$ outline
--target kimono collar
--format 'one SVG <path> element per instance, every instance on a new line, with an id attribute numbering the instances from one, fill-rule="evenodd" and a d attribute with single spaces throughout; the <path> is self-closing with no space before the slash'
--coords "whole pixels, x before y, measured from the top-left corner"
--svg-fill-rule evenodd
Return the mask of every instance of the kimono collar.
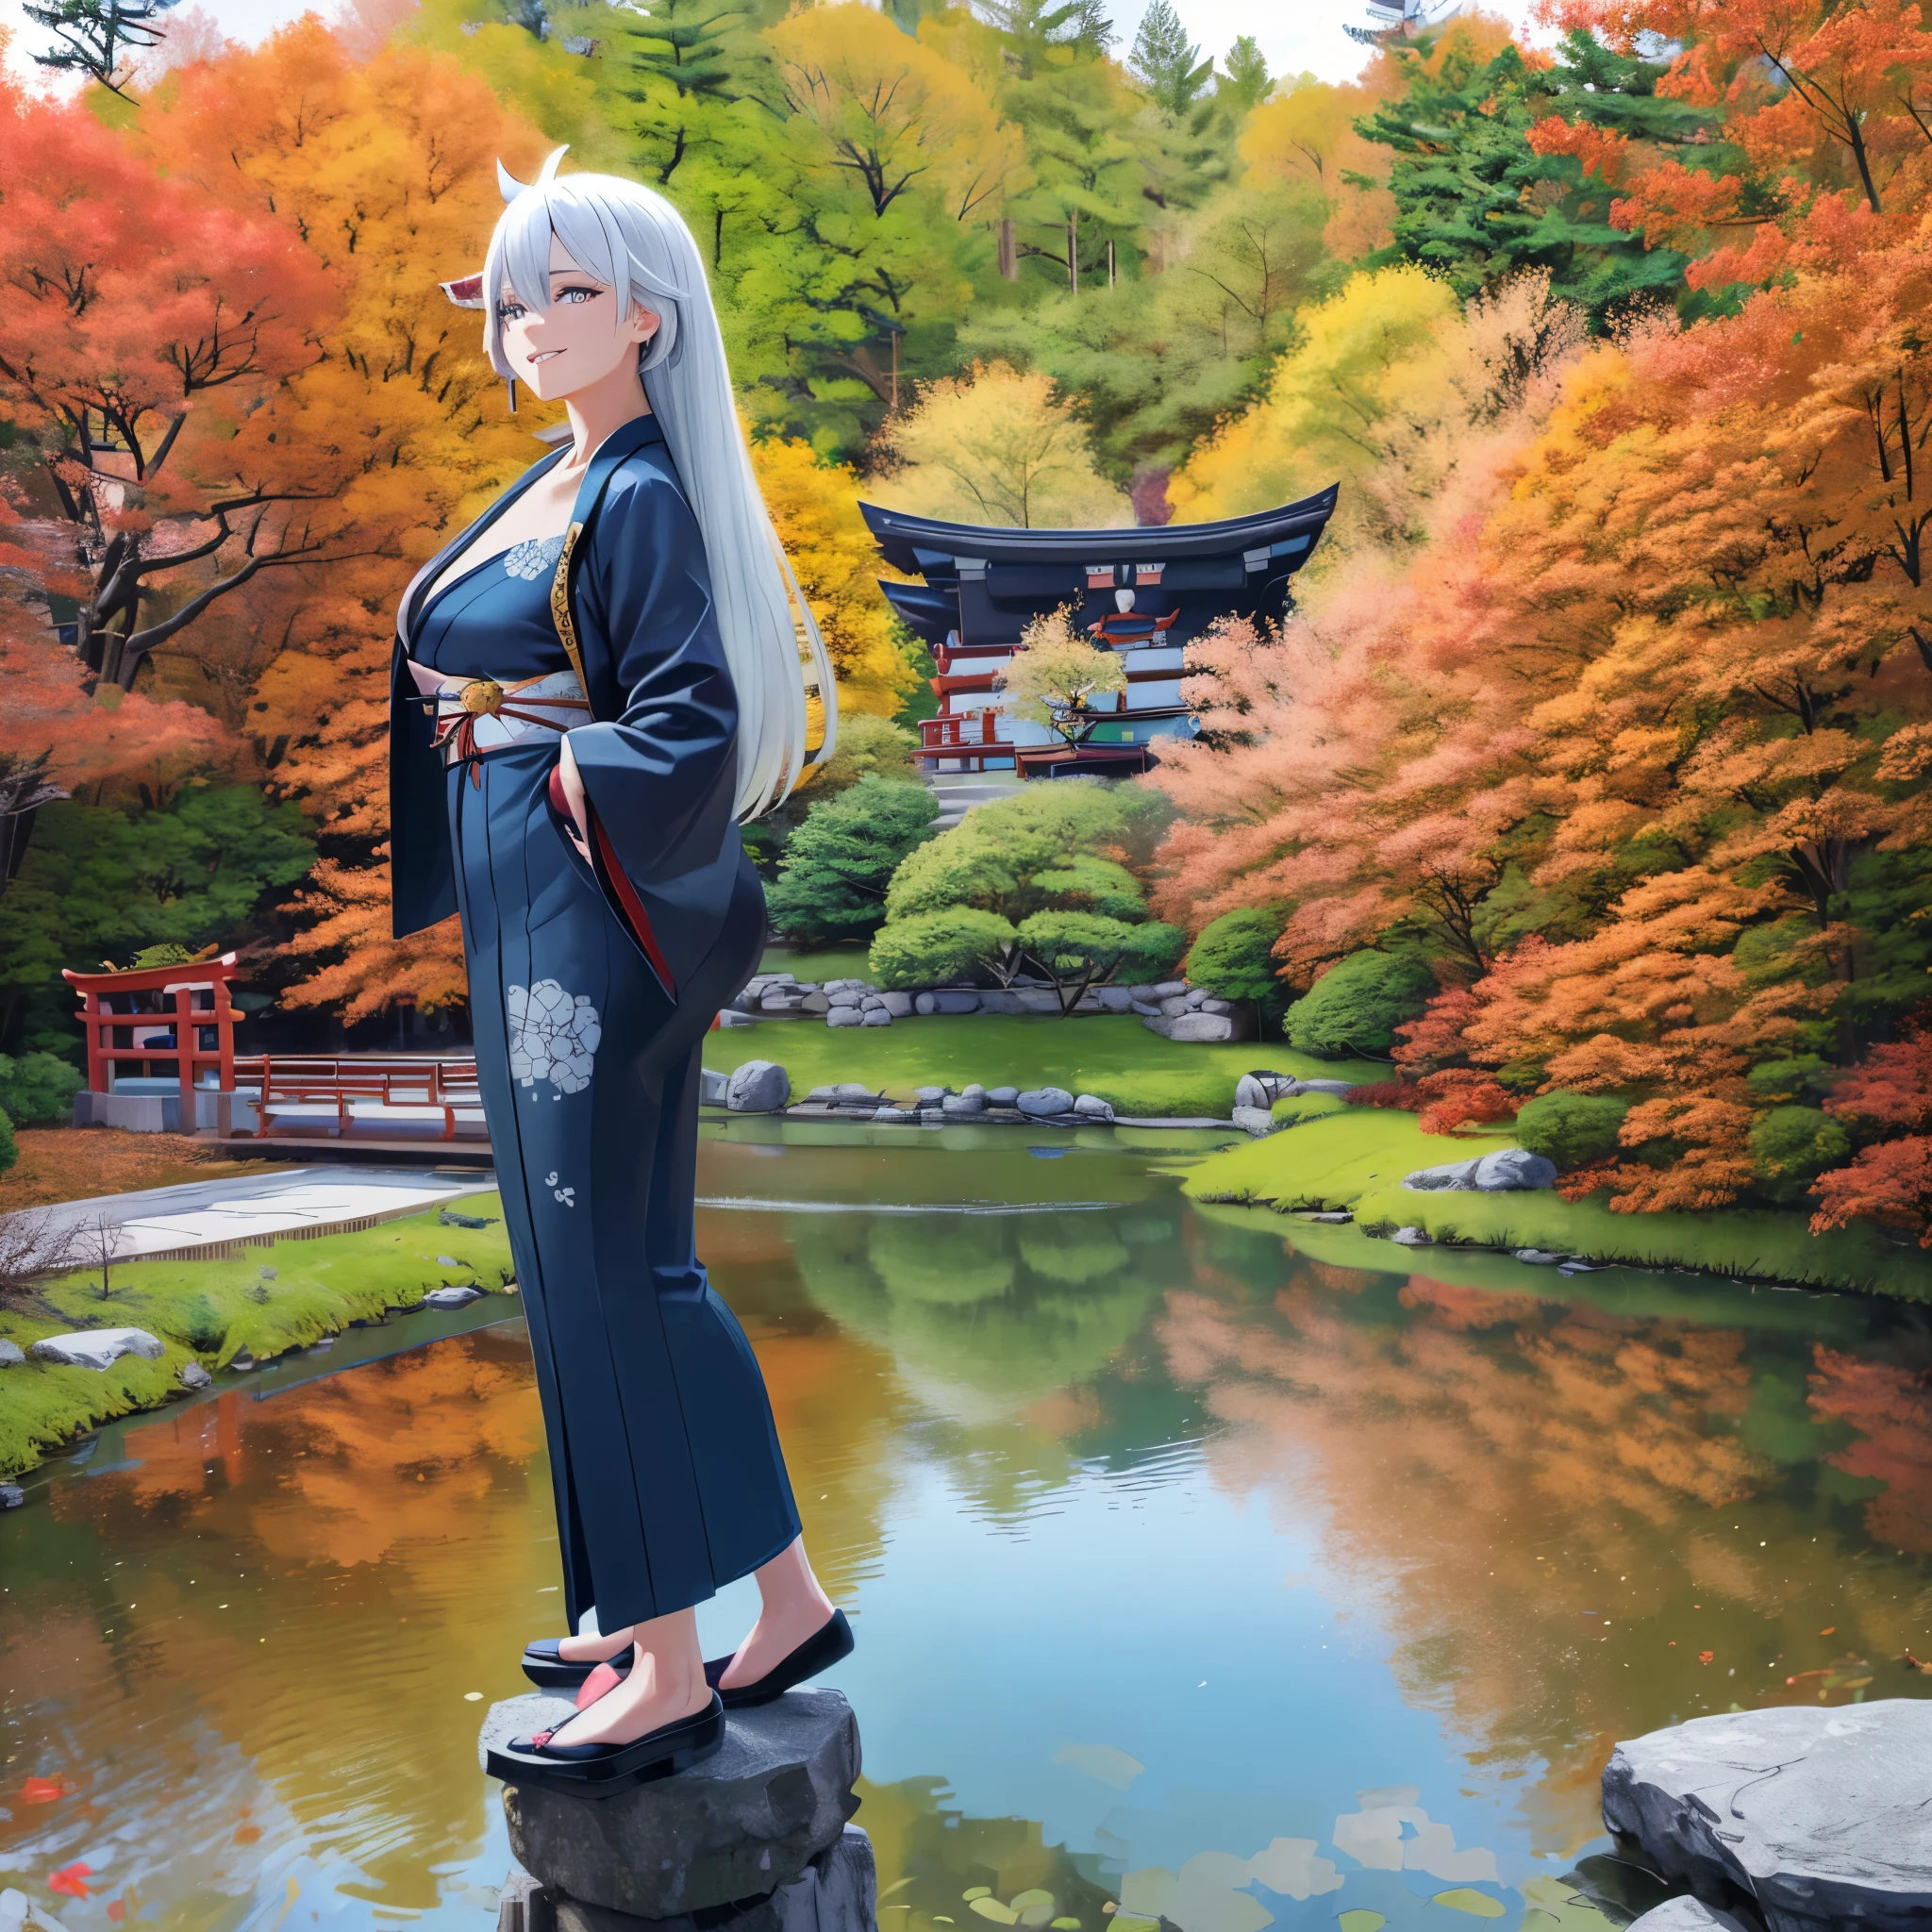
<path id="1" fill-rule="evenodd" d="M 510 486 L 474 524 L 466 527 L 433 556 L 412 578 L 399 605 L 398 633 L 407 653 L 428 591 L 451 559 L 492 525 L 527 489 L 563 461 L 569 453 L 567 444 L 543 457 Z M 646 413 L 621 425 L 593 453 L 574 504 L 570 522 L 582 525 L 593 512 L 617 466 L 647 442 L 663 441 L 662 427 L 655 415 Z"/>

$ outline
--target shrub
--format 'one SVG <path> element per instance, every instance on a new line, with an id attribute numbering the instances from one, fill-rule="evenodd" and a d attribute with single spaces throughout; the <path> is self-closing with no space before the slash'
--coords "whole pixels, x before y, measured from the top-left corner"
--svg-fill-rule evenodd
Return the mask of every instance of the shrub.
<path id="1" fill-rule="evenodd" d="M 1368 950 L 1348 957 L 1319 978 L 1306 995 L 1289 1008 L 1285 1022 L 1290 1041 L 1298 1050 L 1320 1058 L 1336 1058 L 1356 1055 L 1388 1056 L 1395 1041 L 1395 1027 L 1421 1014 L 1436 986 L 1427 966 L 1416 957 Z"/>
<path id="2" fill-rule="evenodd" d="M 1609 1158 L 1619 1152 L 1618 1135 L 1629 1104 L 1609 1096 L 1557 1091 L 1525 1102 L 1517 1115 L 1515 1135 L 1524 1149 L 1551 1159 L 1560 1172 L 1570 1172 Z"/>
<path id="3" fill-rule="evenodd" d="M 1809 1055 L 1762 1063 L 1751 1069 L 1746 1079 L 1755 1099 L 1762 1104 L 1814 1103 L 1827 1093 L 1842 1070 L 1815 1055 Z"/>
<path id="4" fill-rule="evenodd" d="M 1426 1098 L 1414 1084 L 1394 1079 L 1356 1086 L 1349 1091 L 1345 1100 L 1349 1106 L 1419 1112 Z"/>
<path id="5" fill-rule="evenodd" d="M 1274 1120 L 1286 1125 L 1294 1125 L 1345 1109 L 1348 1104 L 1341 1096 L 1325 1092 L 1315 1092 L 1285 1096 L 1275 1102 L 1271 1109 Z"/>
<path id="6" fill-rule="evenodd" d="M 1282 929 L 1279 917 L 1263 908 L 1242 908 L 1221 915 L 1203 928 L 1187 955 L 1183 970 L 1189 982 L 1228 1001 L 1252 1001 L 1263 1021 L 1278 1021 L 1283 1002 L 1283 989 L 1272 949 Z"/>
<path id="7" fill-rule="evenodd" d="M 891 922 L 873 938 L 868 966 L 877 984 L 887 989 L 905 990 L 973 978 L 1017 941 L 1013 926 L 997 913 L 959 906 L 951 909 L 923 913 Z"/>
<path id="8" fill-rule="evenodd" d="M 1774 1108 L 1755 1120 L 1748 1136 L 1757 1191 L 1774 1205 L 1790 1207 L 1802 1204 L 1820 1173 L 1848 1161 L 1853 1148 L 1843 1125 L 1816 1108 L 1791 1105 Z"/>
<path id="9" fill-rule="evenodd" d="M 38 1051 L 14 1058 L 0 1054 L 0 1107 L 14 1124 L 25 1126 L 61 1122 L 70 1117 L 73 1094 L 84 1084 L 83 1075 L 68 1062 L 53 1053 Z"/>
<path id="10" fill-rule="evenodd" d="M 939 810 L 937 798 L 924 786 L 866 774 L 837 794 L 816 802 L 785 846 L 777 878 L 768 893 L 768 910 L 774 926 L 808 945 L 839 939 L 861 939 L 877 928 L 885 918 L 885 892 L 893 873 L 914 848 L 932 837 L 932 822 Z"/>
<path id="11" fill-rule="evenodd" d="M 17 1162 L 18 1151 L 11 1121 L 4 1109 L 0 1109 L 0 1173 L 6 1172 Z"/>

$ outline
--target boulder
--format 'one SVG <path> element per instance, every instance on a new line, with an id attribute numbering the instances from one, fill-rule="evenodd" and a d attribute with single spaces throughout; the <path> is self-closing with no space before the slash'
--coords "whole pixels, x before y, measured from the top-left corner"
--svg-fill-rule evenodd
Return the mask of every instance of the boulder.
<path id="1" fill-rule="evenodd" d="M 954 1091 L 948 1086 L 928 1086 L 920 1087 L 914 1090 L 914 1098 L 921 1106 L 937 1107 Z"/>
<path id="2" fill-rule="evenodd" d="M 970 1095 L 962 1093 L 946 1096 L 941 1103 L 941 1111 L 947 1117 L 976 1116 L 985 1112 L 986 1103 L 983 1093 Z"/>
<path id="3" fill-rule="evenodd" d="M 1114 1117 L 1114 1110 L 1110 1103 L 1098 1096 L 1090 1093 L 1080 1095 L 1074 1101 L 1074 1111 L 1086 1118 L 1109 1123 Z"/>
<path id="4" fill-rule="evenodd" d="M 912 1017 L 914 1004 L 912 995 L 904 991 L 889 991 L 878 995 L 881 1004 L 895 1018 Z"/>
<path id="5" fill-rule="evenodd" d="M 880 1092 L 858 1082 L 846 1082 L 826 1091 L 830 1098 L 840 1105 L 848 1106 L 866 1104 L 876 1106 L 885 1098 Z"/>
<path id="6" fill-rule="evenodd" d="M 837 1104 L 840 1091 L 838 1085 L 824 1085 L 814 1088 L 807 1094 L 805 1104 L 811 1105 L 832 1106 Z"/>
<path id="7" fill-rule="evenodd" d="M 0 1339 L 0 1368 L 23 1364 L 27 1358 L 17 1343 L 9 1340 Z"/>
<path id="8" fill-rule="evenodd" d="M 1015 1103 L 1021 1112 L 1037 1117 L 1054 1117 L 1073 1111 L 1075 1097 L 1065 1090 L 1053 1087 L 1045 1087 L 1018 1092 Z"/>
<path id="9" fill-rule="evenodd" d="M 919 1117 L 922 1124 L 927 1125 L 943 1125 L 946 1117 L 941 1106 L 921 1108 Z"/>
<path id="10" fill-rule="evenodd" d="M 893 1015 L 881 1006 L 864 1010 L 860 1013 L 860 1024 L 865 1026 L 891 1026 L 893 1023 Z"/>
<path id="11" fill-rule="evenodd" d="M 23 1507 L 25 1500 L 25 1491 L 20 1486 L 9 1483 L 0 1483 L 0 1511 L 8 1510 Z"/>
<path id="12" fill-rule="evenodd" d="M 795 1690 L 767 1705 L 731 1713 L 722 1749 L 687 1772 L 600 1799 L 584 1799 L 507 1780 L 503 1795 L 511 1852 L 524 1869 L 551 1890 L 591 1906 L 660 1921 L 756 1898 L 796 1881 L 812 1861 L 839 1842 L 856 1803 L 852 1789 L 860 1770 L 858 1728 L 850 1706 L 837 1690 Z M 537 1693 L 493 1705 L 479 1740 L 479 1758 L 572 1713 L 571 1700 Z"/>
<path id="13" fill-rule="evenodd" d="M 1026 1014 L 1048 1016 L 1058 1016 L 1062 1009 L 1059 994 L 1052 989 L 1021 989 L 1009 996 L 1018 1001 L 1018 1011 Z"/>
<path id="14" fill-rule="evenodd" d="M 851 988 L 841 988 L 834 990 L 828 988 L 825 994 L 830 1011 L 846 1008 L 858 1009 L 862 1008 L 865 996 L 861 991 Z"/>
<path id="15" fill-rule="evenodd" d="M 1235 1003 L 1215 997 L 1205 997 L 1199 1002 L 1198 1010 L 1208 1013 L 1223 1016 L 1232 1016 L 1242 1009 Z"/>
<path id="16" fill-rule="evenodd" d="M 1670 1900 L 1630 1923 L 1626 1932 L 1747 1932 L 1743 1922 L 1727 1912 L 1720 1910 L 1691 1897 L 1682 1897 Z"/>
<path id="17" fill-rule="evenodd" d="M 1308 1080 L 1290 1080 L 1283 1086 L 1281 1097 L 1306 1093 L 1324 1092 L 1345 1097 L 1357 1083 L 1338 1079 L 1317 1078 Z"/>
<path id="18" fill-rule="evenodd" d="M 916 1108 L 902 1108 L 892 1106 L 882 1106 L 874 1112 L 872 1119 L 878 1124 L 917 1124 L 921 1120 L 921 1111 Z"/>
<path id="19" fill-rule="evenodd" d="M 1168 1038 L 1178 1042 L 1196 1043 L 1214 1043 L 1233 1041 L 1242 1036 L 1245 1030 L 1240 1017 L 1193 1010 L 1167 1023 L 1166 1032 Z"/>
<path id="20" fill-rule="evenodd" d="M 1232 1110 L 1233 1124 L 1257 1138 L 1265 1137 L 1274 1131 L 1281 1124 L 1274 1119 L 1271 1109 L 1266 1106 L 1237 1105 Z"/>
<path id="21" fill-rule="evenodd" d="M 986 1090 L 981 1083 L 973 1082 L 960 1091 L 960 1097 L 969 1099 L 977 1098 L 983 1101 L 986 1097 Z"/>
<path id="22" fill-rule="evenodd" d="M 921 1016 L 930 1016 L 938 1010 L 935 994 L 927 990 L 913 995 L 913 1012 Z"/>
<path id="23" fill-rule="evenodd" d="M 719 1023 L 721 1028 L 754 1027 L 760 1023 L 751 1014 L 727 1008 L 720 1010 Z"/>
<path id="24" fill-rule="evenodd" d="M 1634 1841 L 1654 1870 L 1707 1896 L 1749 1898 L 1771 1932 L 1823 1932 L 1854 1924 L 1862 1932 L 1902 1932 L 1932 1921 L 1932 1702 L 1892 1698 L 1847 1707 L 1784 1706 L 1703 1717 L 1619 1744 L 1603 1777 L 1604 1821 L 1612 1832 Z"/>
<path id="25" fill-rule="evenodd" d="M 1355 1218 L 1352 1210 L 1322 1210 L 1307 1213 L 1300 1217 L 1311 1223 L 1332 1224 L 1351 1224 Z"/>
<path id="26" fill-rule="evenodd" d="M 195 1360 L 183 1365 L 177 1375 L 177 1381 L 183 1389 L 196 1392 L 212 1385 L 213 1377 L 206 1367 Z"/>
<path id="27" fill-rule="evenodd" d="M 862 1828 L 848 1824 L 839 1841 L 810 1862 L 797 1879 L 762 1898 L 713 1911 L 652 1920 L 572 1899 L 543 1885 L 525 1873 L 511 1873 L 500 1893 L 497 1932 L 876 1932 L 876 1873 L 871 1842 Z M 1 1919 L 0 1932 L 14 1932 Z"/>
<path id="28" fill-rule="evenodd" d="M 972 1013 L 981 1009 L 982 996 L 978 991 L 971 989 L 941 989 L 933 991 L 928 996 L 933 1003 L 928 1011 L 941 1015 L 958 1015 Z"/>
<path id="29" fill-rule="evenodd" d="M 861 1011 L 887 1010 L 883 995 L 874 992 L 869 992 L 860 995 Z"/>
<path id="30" fill-rule="evenodd" d="M 1158 1001 L 1157 1008 L 1162 1016 L 1170 1019 L 1178 1018 L 1191 1010 L 1188 997 L 1185 993 L 1165 996 Z"/>
<path id="31" fill-rule="evenodd" d="M 764 1015 L 782 1015 L 801 1011 L 804 1006 L 804 997 L 790 989 L 769 991 L 761 997 L 758 1009 Z"/>
<path id="32" fill-rule="evenodd" d="M 1134 1003 L 1126 989 L 1113 986 L 1105 986 L 1093 990 L 1093 997 L 1102 1008 L 1109 1013 L 1124 1014 L 1132 1010 Z"/>
<path id="33" fill-rule="evenodd" d="M 1254 1070 L 1242 1075 L 1237 1086 L 1234 1104 L 1238 1107 L 1269 1108 L 1277 1100 L 1285 1096 L 1296 1084 L 1290 1077 L 1269 1070 Z"/>
<path id="34" fill-rule="evenodd" d="M 1191 1010 L 1201 1010 L 1212 996 L 1205 988 L 1191 988 L 1185 996 L 1188 1008 Z"/>
<path id="35" fill-rule="evenodd" d="M 482 1296 L 482 1291 L 470 1286 L 450 1286 L 430 1291 L 423 1297 L 423 1307 L 443 1311 L 453 1311 L 466 1307 Z"/>
<path id="36" fill-rule="evenodd" d="M 1189 990 L 1185 980 L 1172 980 L 1152 985 L 1147 991 L 1146 997 L 1156 1002 L 1171 997 L 1185 995 Z"/>
<path id="37" fill-rule="evenodd" d="M 42 1362 L 104 1371 L 123 1356 L 133 1354 L 147 1359 L 160 1359 L 166 1353 L 164 1344 L 151 1333 L 132 1326 L 73 1332 L 42 1339 L 32 1343 L 27 1352 L 32 1358 Z"/>
<path id="38" fill-rule="evenodd" d="M 825 1015 L 825 1024 L 829 1026 L 855 1026 L 861 1024 L 863 1016 L 857 1005 L 832 1006 Z"/>
<path id="39" fill-rule="evenodd" d="M 1134 1000 L 1129 1003 L 1132 1013 L 1143 1019 L 1158 1020 L 1162 1018 L 1159 1007 L 1141 1000 Z"/>
<path id="40" fill-rule="evenodd" d="M 979 995 L 979 1010 L 992 1015 L 1018 1016 L 1032 1010 L 1024 1003 L 1021 992 L 1006 990 L 991 990 Z"/>
<path id="41" fill-rule="evenodd" d="M 1400 1182 L 1405 1189 L 1421 1191 L 1500 1191 L 1540 1190 L 1555 1187 L 1557 1170 L 1548 1158 L 1513 1147 L 1458 1162 L 1446 1163 L 1412 1172 Z"/>
<path id="42" fill-rule="evenodd" d="M 1511 1251 L 1512 1258 L 1530 1265 L 1555 1265 L 1562 1261 L 1563 1256 L 1558 1253 L 1532 1248 L 1524 1248 Z"/>
<path id="43" fill-rule="evenodd" d="M 1419 1227 L 1413 1225 L 1397 1228 L 1391 1239 L 1397 1244 L 1415 1247 L 1432 1245 L 1431 1239 L 1426 1232 Z"/>
<path id="44" fill-rule="evenodd" d="M 789 1077 L 783 1066 L 767 1060 L 756 1059 L 741 1064 L 732 1072 L 728 1081 L 725 1105 L 733 1112 L 769 1112 L 784 1108 L 789 1097 Z"/>
<path id="45" fill-rule="evenodd" d="M 824 992 L 814 990 L 805 994 L 799 1002 L 797 1010 L 803 1015 L 813 1017 L 824 1017 L 830 1009 L 830 999 Z"/>
<path id="46" fill-rule="evenodd" d="M 1019 1089 L 1009 1086 L 1002 1086 L 991 1089 L 987 1094 L 988 1103 L 992 1107 L 1011 1108 L 1016 1107 L 1019 1099 Z"/>

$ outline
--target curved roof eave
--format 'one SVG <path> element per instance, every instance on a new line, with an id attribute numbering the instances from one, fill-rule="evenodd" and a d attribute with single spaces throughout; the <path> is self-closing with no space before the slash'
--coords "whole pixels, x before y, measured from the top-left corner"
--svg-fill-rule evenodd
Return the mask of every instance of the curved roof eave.
<path id="1" fill-rule="evenodd" d="M 858 507 L 888 560 L 902 571 L 921 572 L 915 551 L 1008 564 L 1125 562 L 1223 555 L 1259 547 L 1299 533 L 1318 536 L 1337 505 L 1338 483 L 1305 499 L 1249 516 L 1207 523 L 1128 526 L 1093 530 L 1037 529 L 959 525 L 916 516 L 862 502 Z"/>

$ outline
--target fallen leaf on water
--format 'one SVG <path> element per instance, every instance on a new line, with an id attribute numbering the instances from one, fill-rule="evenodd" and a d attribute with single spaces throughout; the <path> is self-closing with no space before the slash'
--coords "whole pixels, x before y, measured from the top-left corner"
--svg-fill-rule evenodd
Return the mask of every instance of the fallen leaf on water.
<path id="1" fill-rule="evenodd" d="M 1434 1895 L 1428 1903 L 1481 1918 L 1499 1918 L 1505 1916 L 1507 1908 L 1502 1900 L 1470 1888 L 1457 1888 Z"/>
<path id="2" fill-rule="evenodd" d="M 1699 1653 L 1699 1660 L 1701 1664 L 1708 1664 L 1714 1660 L 1714 1652 L 1707 1650 Z"/>
<path id="3" fill-rule="evenodd" d="M 125 1917 L 126 1908 L 124 1900 L 116 1899 L 108 1904 L 107 1909 L 109 1920 L 118 1924 Z"/>
<path id="4" fill-rule="evenodd" d="M 252 1824 L 244 1824 L 237 1826 L 232 1840 L 241 1845 L 252 1844 L 258 1841 L 262 1835 L 260 1827 Z"/>
<path id="5" fill-rule="evenodd" d="M 92 1868 L 84 1862 L 75 1862 L 50 1874 L 47 1880 L 48 1888 L 55 1892 L 86 1901 L 92 1894 L 85 1881 L 92 1874 Z"/>
<path id="6" fill-rule="evenodd" d="M 30 1805 L 55 1802 L 67 1795 L 67 1790 L 60 1779 L 29 1776 L 25 1780 L 20 1802 Z"/>
<path id="7" fill-rule="evenodd" d="M 1827 1626 L 1823 1629 L 1819 1633 L 1821 1637 L 1827 1637 L 1835 1633 L 1836 1626 Z"/>

